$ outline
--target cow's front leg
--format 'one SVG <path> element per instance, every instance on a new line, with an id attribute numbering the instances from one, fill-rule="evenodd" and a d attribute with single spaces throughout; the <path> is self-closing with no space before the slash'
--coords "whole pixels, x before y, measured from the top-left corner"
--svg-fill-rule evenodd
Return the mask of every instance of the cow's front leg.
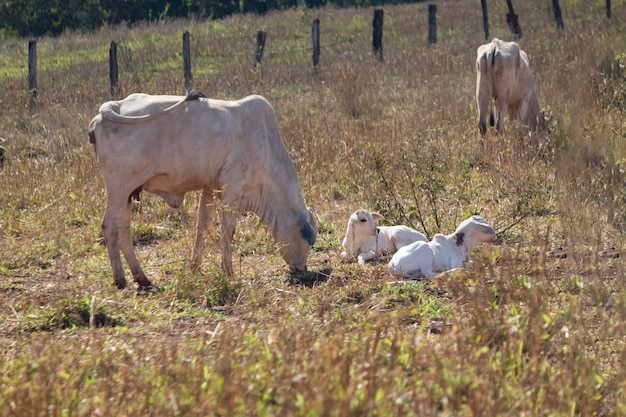
<path id="1" fill-rule="evenodd" d="M 133 276 L 135 282 L 143 289 L 151 287 L 152 285 L 151 281 L 147 278 L 138 261 L 133 250 L 130 226 L 130 222 L 131 210 L 130 203 L 126 202 L 124 203 L 122 212 L 120 213 L 119 220 L 118 240 L 119 246 L 127 262 Z"/>
<path id="2" fill-rule="evenodd" d="M 227 208 L 225 208 L 221 211 L 222 229 L 222 266 L 227 275 L 233 275 L 232 258 L 232 242 L 234 235 L 238 214 L 239 213 L 234 212 Z"/>
<path id="3" fill-rule="evenodd" d="M 196 234 L 191 263 L 191 269 L 196 272 L 200 266 L 205 245 L 205 235 L 209 225 L 213 223 L 215 212 L 215 196 L 212 190 L 203 190 L 199 202 Z"/>
<path id="4" fill-rule="evenodd" d="M 499 136 L 504 133 L 504 122 L 507 112 L 507 104 L 506 100 L 497 100 L 496 106 L 496 132 Z"/>
<path id="5" fill-rule="evenodd" d="M 514 116 L 513 116 L 515 120 L 516 120 L 521 124 L 525 126 L 529 126 L 530 122 L 528 115 L 529 111 L 528 101 L 523 99 L 516 110 Z"/>

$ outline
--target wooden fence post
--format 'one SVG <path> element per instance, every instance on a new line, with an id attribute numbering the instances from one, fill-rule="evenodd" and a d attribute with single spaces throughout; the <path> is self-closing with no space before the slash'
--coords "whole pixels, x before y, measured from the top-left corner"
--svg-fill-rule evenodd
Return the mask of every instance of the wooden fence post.
<path id="1" fill-rule="evenodd" d="M 29 103 L 32 110 L 33 105 L 34 106 L 37 95 L 37 40 L 31 40 L 28 44 L 28 79 L 29 99 Z"/>
<path id="2" fill-rule="evenodd" d="M 606 0 L 607 18 L 611 18 L 611 0 Z"/>
<path id="3" fill-rule="evenodd" d="M 190 36 L 188 31 L 185 31 L 183 35 L 183 66 L 184 72 L 185 88 L 188 89 L 192 79 L 191 63 L 190 48 Z"/>
<path id="4" fill-rule="evenodd" d="M 319 19 L 314 19 L 312 26 L 312 33 L 313 55 L 313 65 L 316 70 L 319 64 L 320 48 L 320 23 Z"/>
<path id="5" fill-rule="evenodd" d="M 437 41 L 436 15 L 436 4 L 428 4 L 428 42 L 429 46 L 433 46 Z"/>
<path id="6" fill-rule="evenodd" d="M 110 87 L 111 95 L 114 99 L 118 92 L 118 80 L 119 82 L 118 73 L 117 48 L 117 45 L 115 41 L 111 41 L 110 47 L 109 62 L 109 67 Z"/>
<path id="7" fill-rule="evenodd" d="M 518 15 L 515 14 L 511 0 L 506 0 L 509 11 L 506 16 L 507 23 L 513 35 L 518 39 L 522 37 L 522 31 L 518 19 Z"/>
<path id="8" fill-rule="evenodd" d="M 563 29 L 564 27 L 563 21 L 562 18 L 561 9 L 558 0 L 552 0 L 554 13 L 556 22 L 559 29 Z"/>
<path id="9" fill-rule="evenodd" d="M 381 62 L 383 61 L 383 48 L 382 43 L 383 29 L 384 11 L 381 9 L 374 9 L 373 30 L 373 53 L 378 57 Z"/>
<path id="10" fill-rule="evenodd" d="M 488 17 L 487 0 L 481 0 L 483 19 L 483 26 L 486 40 L 489 39 L 489 24 Z"/>
<path id="11" fill-rule="evenodd" d="M 261 62 L 264 50 L 266 38 L 266 32 L 262 31 L 258 31 L 257 36 L 257 44 L 255 54 L 255 60 L 253 65 L 256 69 L 257 64 L 260 64 Z"/>

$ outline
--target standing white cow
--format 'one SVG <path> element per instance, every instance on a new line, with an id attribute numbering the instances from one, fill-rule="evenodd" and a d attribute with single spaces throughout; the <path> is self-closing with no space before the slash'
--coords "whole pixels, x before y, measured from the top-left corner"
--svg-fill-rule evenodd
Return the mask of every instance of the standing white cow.
<path id="1" fill-rule="evenodd" d="M 466 267 L 471 253 L 475 246 L 481 243 L 494 240 L 496 236 L 495 230 L 481 216 L 473 216 L 460 223 L 455 232 L 449 235 L 436 234 L 430 242 L 417 242 L 401 248 L 394 254 L 388 265 L 389 272 L 407 278 L 425 278 L 433 277 L 442 272 L 452 272 L 457 269 Z"/>
<path id="2" fill-rule="evenodd" d="M 134 253 L 130 231 L 131 199 L 138 198 L 141 190 L 162 196 L 171 207 L 180 207 L 186 192 L 202 189 L 199 205 L 197 228 L 191 264 L 195 270 L 201 262 L 205 233 L 215 216 L 216 196 L 229 208 L 222 211 L 222 268 L 229 274 L 233 273 L 231 244 L 238 214 L 250 211 L 256 213 L 269 227 L 275 240 L 281 245 L 280 253 L 292 271 L 304 271 L 310 247 L 316 241 L 317 225 L 314 214 L 305 206 L 295 168 L 282 139 L 275 113 L 271 105 L 262 96 L 250 96 L 238 101 L 224 101 L 208 99 L 200 93 L 194 92 L 184 96 L 132 94 L 123 100 L 105 102 L 89 125 L 90 140 L 94 145 L 100 172 L 106 188 L 107 203 L 102 226 L 116 286 L 123 289 L 126 285 L 120 254 L 120 248 L 139 287 L 151 286 Z"/>
<path id="3" fill-rule="evenodd" d="M 540 111 L 538 98 L 533 85 L 533 79 L 527 55 L 516 42 L 506 42 L 495 38 L 490 43 L 482 45 L 477 49 L 477 70 L 476 99 L 479 115 L 479 130 L 483 136 L 486 132 L 486 119 L 489 112 L 493 111 L 492 102 L 495 106 L 497 134 L 503 133 L 505 116 L 508 112 L 509 120 L 515 120 L 533 130 L 545 127 L 546 123 Z"/>

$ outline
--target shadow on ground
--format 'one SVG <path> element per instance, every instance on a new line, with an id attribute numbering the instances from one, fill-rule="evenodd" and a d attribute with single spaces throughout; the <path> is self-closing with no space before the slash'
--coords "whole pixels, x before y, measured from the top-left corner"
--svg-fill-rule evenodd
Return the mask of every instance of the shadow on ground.
<path id="1" fill-rule="evenodd" d="M 318 271 L 311 271 L 299 272 L 289 275 L 289 285 L 301 285 L 307 287 L 312 287 L 317 284 L 322 283 L 327 281 L 332 271 L 332 268 L 325 268 Z"/>

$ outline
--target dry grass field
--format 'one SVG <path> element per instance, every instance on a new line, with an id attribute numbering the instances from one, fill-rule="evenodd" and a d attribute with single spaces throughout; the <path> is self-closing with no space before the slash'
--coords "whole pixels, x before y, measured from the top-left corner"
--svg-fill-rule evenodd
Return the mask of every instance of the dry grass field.
<path id="1" fill-rule="evenodd" d="M 550 1 L 514 1 L 523 31 L 519 44 L 529 55 L 541 106 L 551 116 L 551 133 L 529 135 L 509 123 L 500 138 L 491 131 L 481 145 L 474 94 L 476 49 L 484 40 L 480 2 L 464 0 L 437 1 L 438 43 L 427 46 L 427 3 L 385 7 L 382 64 L 371 53 L 373 9 L 297 9 L 260 16 L 236 16 L 220 21 L 177 21 L 38 39 L 38 94 L 34 108 L 29 107 L 26 71 L 28 38 L 0 42 L 0 143 L 7 152 L 0 180 L 0 416 L 626 416 L 626 270 L 624 249 L 626 225 L 626 90 L 622 69 L 612 61 L 626 58 L 626 1 L 613 1 L 613 17 L 608 20 L 603 1 L 561 1 L 565 30 L 556 28 Z M 285 143 L 295 163 L 305 200 L 317 213 L 322 226 L 308 262 L 312 273 L 290 276 L 266 227 L 253 215 L 242 216 L 235 237 L 233 278 L 220 272 L 219 228 L 210 232 L 201 273 L 189 271 L 198 193 L 189 193 L 180 209 L 171 209 L 158 197 L 144 194 L 133 210 L 132 229 L 137 256 L 159 291 L 141 295 L 132 284 L 122 292 L 115 287 L 100 228 L 106 198 L 86 128 L 101 103 L 110 99 L 107 50 L 112 39 L 118 43 L 122 97 L 132 92 L 184 94 L 181 41 L 184 30 L 191 32 L 193 86 L 213 98 L 236 99 L 252 93 L 264 95 L 275 107 Z M 497 242 L 476 248 L 471 270 L 425 281 L 400 282 L 388 274 L 385 263 L 354 264 L 341 262 L 341 243 L 349 214 L 361 207 L 384 214 L 384 224 L 406 223 L 430 236 L 450 232 L 469 214 L 482 214 L 498 232 Z M 512 39 L 505 20 L 506 2 L 489 0 L 491 38 Z M 312 69 L 310 30 L 315 17 L 321 20 L 321 60 L 317 72 Z M 267 30 L 267 44 L 261 66 L 252 68 L 257 30 Z"/>

